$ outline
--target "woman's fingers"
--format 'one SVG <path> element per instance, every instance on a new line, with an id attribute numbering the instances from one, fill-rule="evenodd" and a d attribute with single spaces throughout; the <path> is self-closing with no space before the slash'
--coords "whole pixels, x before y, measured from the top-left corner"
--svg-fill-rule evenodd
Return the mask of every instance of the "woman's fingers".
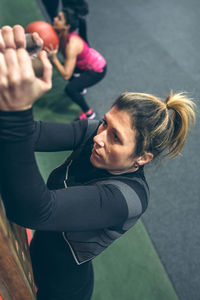
<path id="1" fill-rule="evenodd" d="M 49 60 L 47 55 L 46 51 L 41 51 L 40 54 L 40 59 L 43 65 L 43 75 L 42 79 L 43 81 L 46 85 L 47 90 L 51 88 L 52 84 L 52 65 Z"/>
<path id="2" fill-rule="evenodd" d="M 35 77 L 31 58 L 25 48 L 25 36 L 23 28 L 18 25 L 13 28 L 5 25 L 0 32 L 0 105 L 0 109 L 5 110 L 21 110 L 29 108 L 35 101 L 51 88 L 52 84 L 51 77 L 52 79 L 52 66 L 45 51 L 41 51 L 40 58 L 43 69 L 43 76 L 40 78 Z M 37 34 L 33 37 L 40 43 L 40 40 Z"/>
<path id="3" fill-rule="evenodd" d="M 17 54 L 16 50 L 9 48 L 10 49 L 6 49 L 4 55 L 7 67 L 8 77 L 9 82 L 10 86 L 14 86 L 18 84 L 21 78 L 21 74 L 19 65 L 18 61 Z"/>
<path id="4" fill-rule="evenodd" d="M 33 82 L 35 75 L 32 66 L 32 64 L 31 59 L 29 55 L 25 49 L 21 48 L 22 49 L 18 49 L 17 54 L 18 61 L 20 69 L 21 76 L 22 80 L 27 81 L 25 80 L 29 81 L 32 80 Z"/>
<path id="5" fill-rule="evenodd" d="M 4 26 L 3 28 L 2 26 L 1 32 L 3 40 L 4 40 L 5 48 L 11 48 L 16 49 L 15 41 L 13 31 L 11 27 L 9 26 Z"/>
<path id="6" fill-rule="evenodd" d="M 14 107 L 16 96 L 16 86 L 21 84 L 20 83 L 20 77 L 19 70 L 18 61 L 16 57 L 16 50 L 12 49 L 13 48 L 9 48 L 4 51 L 4 53 L 0 53 L 0 109 L 3 110 L 9 110 L 10 107 Z"/>
<path id="7" fill-rule="evenodd" d="M 48 54 L 50 51 L 51 50 L 47 47 L 44 47 L 44 49 Z"/>
<path id="8" fill-rule="evenodd" d="M 6 108 L 9 104 L 5 101 L 9 98 L 8 87 L 9 85 L 7 75 L 8 75 L 7 70 L 7 66 L 6 64 L 4 55 L 0 52 L 0 109 L 2 110 L 6 110 Z"/>
<path id="9" fill-rule="evenodd" d="M 16 48 L 25 48 L 25 34 L 24 29 L 23 27 L 19 25 L 15 25 L 13 28 L 13 32 L 15 44 L 16 44 Z"/>
<path id="10" fill-rule="evenodd" d="M 5 49 L 5 43 L 2 35 L 2 31 L 0 28 L 0 50 L 2 53 Z"/>
<path id="11" fill-rule="evenodd" d="M 4 26 L 0 31 L 0 50 L 1 52 L 5 51 L 6 48 L 11 48 L 15 49 L 18 48 L 25 47 L 25 40 L 24 33 L 24 29 L 23 27 L 19 25 L 15 25 L 12 29 L 10 26 Z"/>
<path id="12" fill-rule="evenodd" d="M 1 91 L 5 90 L 8 86 L 8 81 L 7 76 L 8 74 L 7 67 L 4 56 L 1 52 L 0 55 L 0 91 Z"/>
<path id="13" fill-rule="evenodd" d="M 38 48 L 42 48 L 40 50 L 42 49 L 44 41 L 43 43 L 43 41 L 37 32 L 34 32 L 32 35 L 35 42 L 38 47 Z"/>

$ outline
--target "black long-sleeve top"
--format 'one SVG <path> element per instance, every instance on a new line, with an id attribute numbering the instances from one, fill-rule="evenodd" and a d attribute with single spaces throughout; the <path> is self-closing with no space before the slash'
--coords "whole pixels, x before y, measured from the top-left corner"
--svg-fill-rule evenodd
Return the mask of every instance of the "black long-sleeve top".
<path id="1" fill-rule="evenodd" d="M 80 159 L 76 161 L 71 165 L 69 175 L 69 186 L 67 189 L 59 181 L 63 182 L 65 173 L 61 172 L 60 177 L 47 186 L 44 182 L 36 163 L 34 155 L 34 151 L 53 151 L 74 150 L 78 149 L 84 140 L 90 123 L 86 120 L 69 123 L 35 122 L 32 115 L 32 109 L 19 112 L 0 112 L 0 180 L 2 187 L 2 194 L 8 218 L 13 221 L 23 226 L 38 230 L 47 231 L 74 232 L 88 232 L 102 230 L 106 228 L 112 230 L 122 228 L 125 232 L 128 228 L 126 222 L 129 218 L 135 222 L 145 210 L 147 205 L 148 197 L 144 188 L 136 181 L 131 181 L 132 177 L 137 177 L 145 182 L 143 170 L 121 176 L 114 176 L 110 174 L 105 170 L 95 168 L 90 162 L 89 158 L 91 154 L 92 144 L 92 138 L 83 152 Z M 119 185 L 112 181 L 114 177 L 118 179 Z M 90 183 L 94 178 L 98 179 L 94 183 Z M 107 181 L 111 177 L 111 182 Z"/>

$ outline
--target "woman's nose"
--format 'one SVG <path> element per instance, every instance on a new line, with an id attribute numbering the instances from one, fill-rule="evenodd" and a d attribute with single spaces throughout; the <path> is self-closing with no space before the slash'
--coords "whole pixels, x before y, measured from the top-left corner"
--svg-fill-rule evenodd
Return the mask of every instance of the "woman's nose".
<path id="1" fill-rule="evenodd" d="M 93 139 L 95 143 L 101 147 L 104 147 L 105 141 L 104 143 L 105 139 L 105 132 L 104 131 L 100 133 L 95 136 L 94 139 Z"/>

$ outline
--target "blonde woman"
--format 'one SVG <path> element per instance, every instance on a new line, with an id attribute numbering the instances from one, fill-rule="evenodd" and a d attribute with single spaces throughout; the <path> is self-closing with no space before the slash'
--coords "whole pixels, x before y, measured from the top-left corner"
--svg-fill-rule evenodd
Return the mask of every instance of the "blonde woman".
<path id="1" fill-rule="evenodd" d="M 45 92 L 51 88 L 51 65 L 45 52 L 41 52 L 40 57 L 43 64 L 44 72 L 43 77 L 39 79 L 35 77 L 29 55 L 23 47 L 24 43 L 24 31 L 19 25 L 12 28 L 3 26 L 0 36 L 0 163 L 0 180 L 2 187 L 2 194 L 8 218 L 12 221 L 23 226 L 36 230 L 30 249 L 33 267 L 35 282 L 38 288 L 37 300 L 87 300 L 91 299 L 93 288 L 93 273 L 92 260 L 135 224 L 148 206 L 149 190 L 144 173 L 144 166 L 161 155 L 175 157 L 181 150 L 185 142 L 189 126 L 195 122 L 194 103 L 183 94 L 171 94 L 164 100 L 148 94 L 128 92 L 120 95 L 111 108 L 100 122 L 92 120 L 82 120 L 66 124 L 34 121 L 31 108 L 33 103 Z M 50 174 L 47 184 L 42 179 L 34 157 L 34 151 L 62 151 L 73 150 L 72 155 L 60 166 Z"/>

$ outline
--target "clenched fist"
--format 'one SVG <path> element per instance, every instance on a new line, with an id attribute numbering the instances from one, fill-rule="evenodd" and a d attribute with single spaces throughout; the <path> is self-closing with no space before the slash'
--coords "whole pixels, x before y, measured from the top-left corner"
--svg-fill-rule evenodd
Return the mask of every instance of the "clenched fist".
<path id="1" fill-rule="evenodd" d="M 26 45 L 24 29 L 19 25 L 15 25 L 14 27 L 4 26 L 0 31 L 0 110 L 7 111 L 11 111 L 24 110 L 30 108 L 35 101 L 51 88 L 52 84 L 51 78 L 52 76 L 52 66 L 45 51 L 41 51 L 39 55 L 43 68 L 43 75 L 40 79 L 35 76 L 30 56 L 25 48 Z M 34 39 L 40 43 L 40 38 L 35 32 Z"/>

